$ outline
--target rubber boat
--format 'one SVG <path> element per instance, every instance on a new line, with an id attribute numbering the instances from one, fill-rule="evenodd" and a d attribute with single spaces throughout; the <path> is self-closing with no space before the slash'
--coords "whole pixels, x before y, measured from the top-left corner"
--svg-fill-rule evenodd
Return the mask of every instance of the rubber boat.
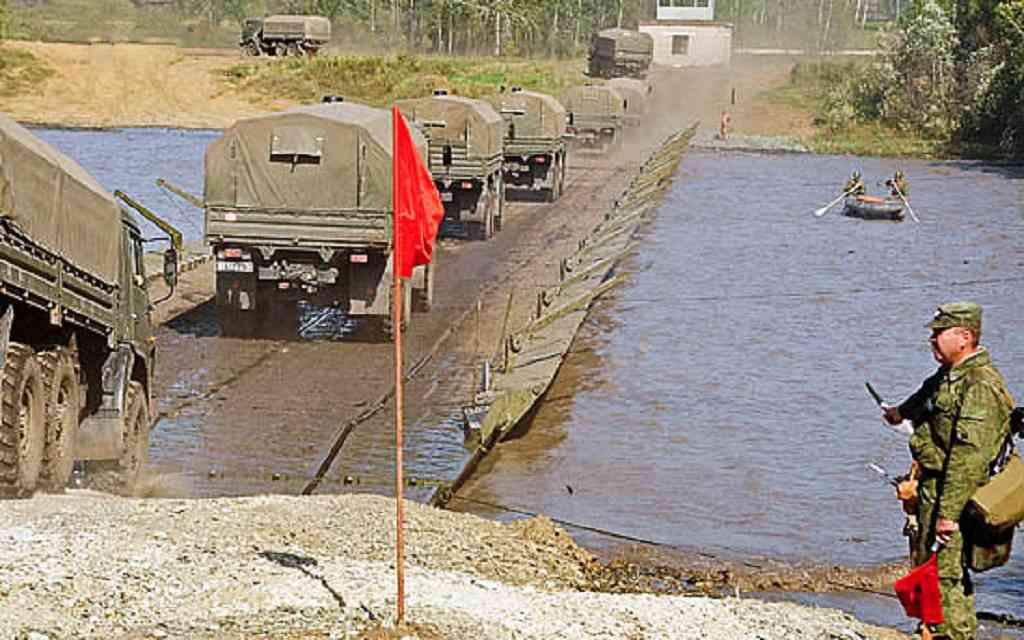
<path id="1" fill-rule="evenodd" d="M 904 207 L 903 203 L 899 198 L 862 195 L 853 197 L 849 197 L 845 200 L 844 215 L 868 220 L 878 220 L 901 221 L 905 218 L 903 212 Z"/>

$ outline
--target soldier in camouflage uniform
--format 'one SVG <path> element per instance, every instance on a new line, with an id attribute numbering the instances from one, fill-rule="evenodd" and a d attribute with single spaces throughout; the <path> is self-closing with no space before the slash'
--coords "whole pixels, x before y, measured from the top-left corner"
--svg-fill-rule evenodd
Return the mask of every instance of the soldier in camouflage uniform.
<path id="1" fill-rule="evenodd" d="M 1002 376 L 992 363 L 987 350 L 977 344 L 981 333 L 981 307 L 973 302 L 957 302 L 940 306 L 928 327 L 932 330 L 931 341 L 933 355 L 941 366 L 911 397 L 897 407 L 883 406 L 885 420 L 895 425 L 908 418 L 915 426 L 910 442 L 911 453 L 921 472 L 916 494 L 918 530 L 912 539 L 912 564 L 917 566 L 927 561 L 931 553 L 930 548 L 937 539 L 946 543 L 937 556 L 945 622 L 934 630 L 938 637 L 966 640 L 974 637 L 977 625 L 972 582 L 966 568 L 961 518 L 966 503 L 976 490 L 988 480 L 989 468 L 1008 432 L 1008 416 L 1014 404 Z"/>

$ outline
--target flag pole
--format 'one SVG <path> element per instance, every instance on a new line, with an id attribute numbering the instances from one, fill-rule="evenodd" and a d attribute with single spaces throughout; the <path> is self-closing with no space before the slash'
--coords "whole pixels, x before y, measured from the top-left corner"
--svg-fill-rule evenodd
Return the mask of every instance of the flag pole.
<path id="1" fill-rule="evenodd" d="M 404 519 L 403 496 L 403 436 L 402 339 L 402 295 L 399 265 L 398 236 L 398 164 L 397 159 L 399 115 L 396 108 L 393 112 L 392 179 L 393 211 L 392 272 L 394 287 L 393 292 L 392 319 L 395 353 L 395 426 L 396 460 L 395 490 L 396 502 L 396 560 L 397 602 L 396 625 L 404 621 Z"/>

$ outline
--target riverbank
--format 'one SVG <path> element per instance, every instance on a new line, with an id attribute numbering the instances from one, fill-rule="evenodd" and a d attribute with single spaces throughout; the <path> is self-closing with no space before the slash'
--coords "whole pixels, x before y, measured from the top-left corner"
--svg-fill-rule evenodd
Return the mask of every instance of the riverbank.
<path id="1" fill-rule="evenodd" d="M 126 500 L 76 490 L 67 494 L 0 503 L 0 575 L 4 606 L 0 611 L 0 638 L 110 638 L 364 637 L 381 626 L 390 626 L 394 616 L 393 499 L 371 496 L 262 497 L 202 500 Z M 605 566 L 542 517 L 504 525 L 469 515 L 407 504 L 407 620 L 412 627 L 403 637 L 496 639 L 558 637 L 589 638 L 787 638 L 791 637 L 896 638 L 901 635 L 864 624 L 838 611 L 730 598 L 610 594 L 590 591 L 600 586 Z"/>

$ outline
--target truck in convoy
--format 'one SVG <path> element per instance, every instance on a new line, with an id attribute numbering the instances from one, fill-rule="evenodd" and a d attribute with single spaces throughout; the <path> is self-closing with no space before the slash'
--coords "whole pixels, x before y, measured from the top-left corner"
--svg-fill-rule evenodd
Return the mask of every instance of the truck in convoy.
<path id="1" fill-rule="evenodd" d="M 329 42 L 331 37 L 331 24 L 328 18 L 320 16 L 298 15 L 271 15 L 267 17 L 246 19 L 243 25 L 239 45 L 243 53 L 253 56 L 267 55 L 274 56 L 291 56 L 315 55 L 318 50 Z"/>
<path id="2" fill-rule="evenodd" d="M 629 78 L 613 78 L 606 83 L 622 95 L 625 101 L 624 118 L 626 126 L 639 126 L 649 112 L 649 107 L 651 91 L 651 86 L 645 81 Z"/>
<path id="3" fill-rule="evenodd" d="M 589 60 L 588 73 L 591 77 L 608 79 L 618 77 L 627 77 L 643 79 L 646 75 L 653 58 L 653 38 L 650 34 L 618 28 L 610 28 L 598 32 L 592 36 Z"/>
<path id="4" fill-rule="evenodd" d="M 570 136 L 571 146 L 583 150 L 606 151 L 621 145 L 627 101 L 617 90 L 610 86 L 589 84 L 568 89 L 563 96 L 562 103 L 568 113 L 567 135 Z"/>
<path id="5" fill-rule="evenodd" d="M 395 102 L 403 114 L 423 130 L 429 144 L 428 166 L 445 210 L 441 231 L 443 235 L 486 240 L 501 228 L 504 199 L 504 185 L 502 173 L 504 124 L 501 116 L 485 101 L 447 95 L 441 90 L 431 97 L 401 100 Z"/>
<path id="6" fill-rule="evenodd" d="M 566 110 L 556 99 L 547 95 L 513 87 L 507 91 L 484 97 L 505 120 L 503 181 L 506 190 L 543 193 L 548 201 L 556 201 L 564 189 L 567 156 L 566 147 Z"/>
<path id="7" fill-rule="evenodd" d="M 216 257 L 216 312 L 224 335 L 249 335 L 268 317 L 278 325 L 294 321 L 295 303 L 302 299 L 315 305 L 333 306 L 353 319 L 378 319 L 385 335 L 391 336 L 392 252 L 392 125 L 390 112 L 330 97 L 325 102 L 238 121 L 208 147 L 205 156 L 205 237 Z M 428 310 L 433 298 L 433 265 L 417 267 L 411 287 L 403 287 L 403 322 L 407 323 L 414 301 L 419 310 Z M 422 133 L 411 131 L 419 153 L 425 154 L 428 148 Z"/>
<path id="8" fill-rule="evenodd" d="M 146 460 L 152 414 L 155 353 L 147 280 L 143 264 L 143 236 L 130 215 L 79 165 L 0 113 L 0 388 L 0 494 L 23 498 L 37 490 L 60 491 L 68 482 L 75 462 L 83 462 L 94 487 L 130 493 Z M 165 252 L 164 276 L 172 290 L 177 277 L 177 246 Z"/>

